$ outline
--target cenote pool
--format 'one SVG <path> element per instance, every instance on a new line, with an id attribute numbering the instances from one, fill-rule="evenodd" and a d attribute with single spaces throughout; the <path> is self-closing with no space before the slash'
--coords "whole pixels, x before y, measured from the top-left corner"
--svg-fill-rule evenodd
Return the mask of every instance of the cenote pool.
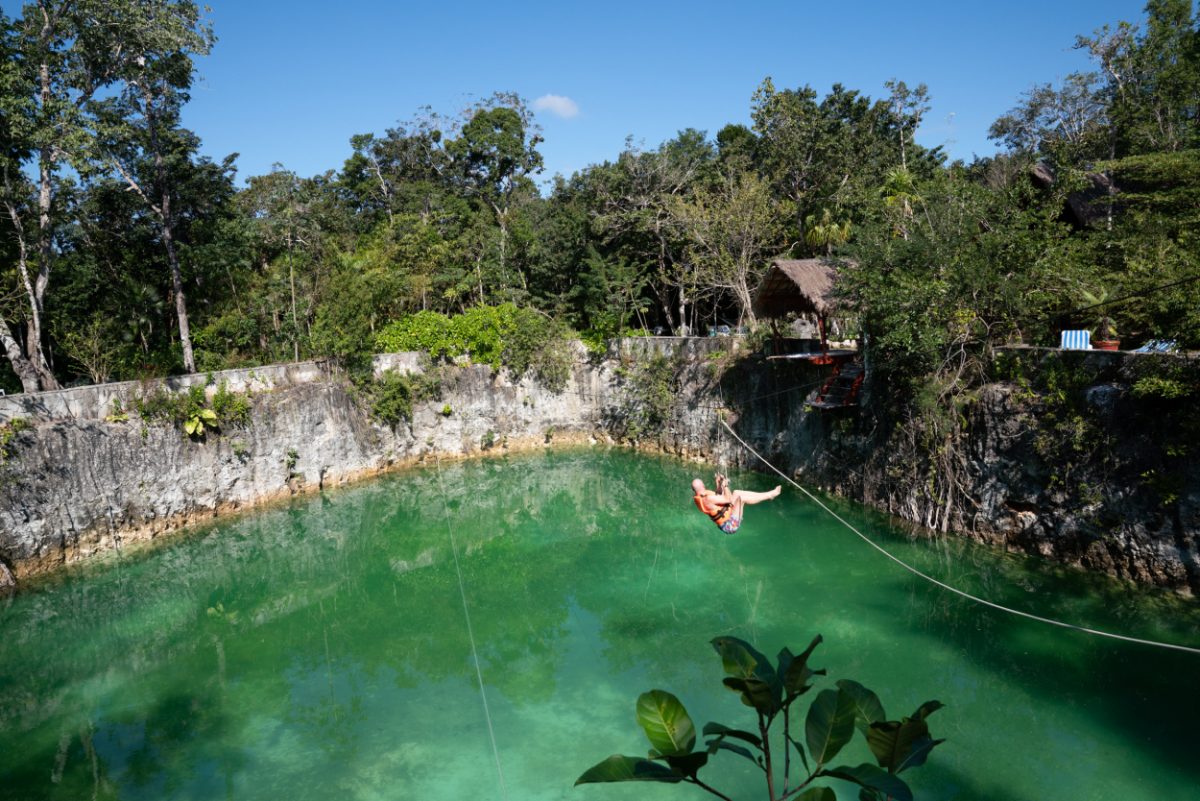
<path id="1" fill-rule="evenodd" d="M 0 799 L 596 799 L 708 799 L 696 788 L 641 784 L 571 787 L 580 772 L 611 753 L 642 754 L 647 746 L 633 715 L 636 695 L 655 686 L 678 693 L 696 719 L 744 727 L 746 708 L 721 683 L 720 663 L 707 641 L 723 633 L 747 639 L 771 655 L 787 644 L 799 652 L 817 632 L 826 638 L 812 662 L 829 670 L 817 688 L 851 677 L 875 690 L 894 719 L 933 697 L 947 705 L 930 720 L 935 736 L 948 738 L 925 767 L 905 774 L 919 799 L 1194 799 L 1199 785 L 1197 657 L 1089 637 L 983 610 L 920 581 L 880 557 L 796 492 L 750 510 L 741 534 L 725 538 L 691 506 L 688 481 L 700 468 L 663 458 L 597 449 L 476 461 L 399 474 L 222 522 L 156 548 L 108 560 L 0 602 Z M 1200 640 L 1200 604 L 1047 567 L 956 541 L 910 541 L 883 519 L 840 504 L 836 507 L 902 556 L 942 579 L 1022 609 L 1138 636 L 1194 644 Z M 466 628 L 449 534 L 454 533 L 505 784 L 501 789 Z M 724 754 L 707 780 L 740 800 L 765 795 L 739 758 Z M 836 761 L 854 765 L 871 757 L 859 738 Z M 734 485 L 769 489 L 767 476 L 741 474 Z"/>

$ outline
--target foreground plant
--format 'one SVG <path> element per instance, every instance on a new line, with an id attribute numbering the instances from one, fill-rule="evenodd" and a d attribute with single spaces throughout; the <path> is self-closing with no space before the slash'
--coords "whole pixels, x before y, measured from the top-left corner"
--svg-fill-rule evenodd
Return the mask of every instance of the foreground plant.
<path id="1" fill-rule="evenodd" d="M 826 672 L 809 668 L 808 659 L 822 639 L 819 634 L 802 654 L 794 655 L 785 647 L 779 654 L 777 667 L 745 641 L 731 637 L 718 637 L 712 641 L 727 675 L 724 685 L 740 695 L 742 702 L 757 712 L 757 731 L 739 730 L 712 721 L 704 726 L 705 749 L 696 751 L 697 730 L 682 703 L 672 693 L 654 689 L 638 697 L 637 718 L 652 747 L 648 758 L 614 755 L 583 772 L 575 784 L 639 781 L 692 784 L 726 801 L 731 798 L 700 779 L 698 773 L 719 750 L 729 752 L 749 760 L 764 774 L 769 800 L 836 801 L 833 789 L 812 784 L 822 778 L 840 779 L 860 786 L 859 801 L 912 801 L 912 792 L 898 774 L 925 763 L 930 751 L 943 740 L 932 739 L 925 719 L 943 705 L 937 701 L 926 701 L 909 717 L 888 721 L 878 695 L 851 680 L 838 680 L 836 689 L 821 690 L 810 706 L 805 720 L 803 746 L 792 733 L 790 707 L 811 688 L 810 679 Z M 852 738 L 856 729 L 863 734 L 877 764 L 826 766 Z M 782 756 L 772 749 L 771 728 L 782 717 Z M 792 786 L 792 751 L 802 765 L 807 776 Z"/>

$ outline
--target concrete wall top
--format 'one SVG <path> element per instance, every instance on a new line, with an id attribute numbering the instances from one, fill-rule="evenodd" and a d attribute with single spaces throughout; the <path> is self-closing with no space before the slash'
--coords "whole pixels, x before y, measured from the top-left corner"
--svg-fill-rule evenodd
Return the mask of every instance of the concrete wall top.
<path id="1" fill-rule="evenodd" d="M 702 356 L 718 351 L 731 352 L 741 352 L 747 347 L 743 336 L 689 337 L 663 336 L 659 337 L 629 337 L 612 340 L 608 350 L 609 358 L 649 355 L 671 356 L 682 354 L 689 357 Z"/>
<path id="2" fill-rule="evenodd" d="M 298 362 L 193 374 L 163 378 L 82 386 L 44 392 L 12 395 L 0 397 L 0 423 L 17 418 L 44 420 L 103 420 L 118 408 L 129 410 L 135 401 L 160 389 L 178 393 L 196 385 L 207 386 L 210 397 L 223 382 L 230 391 L 248 393 L 269 391 L 278 387 L 329 381 L 334 375 L 332 365 L 323 359 Z M 421 371 L 421 353 L 392 353 L 377 355 L 374 360 L 374 371 L 377 375 L 389 369 L 407 373 Z"/>

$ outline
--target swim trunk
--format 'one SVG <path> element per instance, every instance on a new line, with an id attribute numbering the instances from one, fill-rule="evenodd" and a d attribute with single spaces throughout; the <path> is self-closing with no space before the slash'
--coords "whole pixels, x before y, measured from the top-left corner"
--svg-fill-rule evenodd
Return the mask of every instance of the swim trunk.
<path id="1" fill-rule="evenodd" d="M 727 534 L 731 535 L 737 532 L 741 524 L 741 518 L 732 515 L 729 519 L 719 526 L 720 530 Z"/>

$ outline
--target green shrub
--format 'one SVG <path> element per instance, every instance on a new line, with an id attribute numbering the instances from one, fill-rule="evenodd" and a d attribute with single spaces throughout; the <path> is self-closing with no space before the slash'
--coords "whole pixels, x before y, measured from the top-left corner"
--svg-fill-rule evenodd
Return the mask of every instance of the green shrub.
<path id="1" fill-rule="evenodd" d="M 148 393 L 144 392 L 133 400 L 133 408 L 142 420 L 148 422 L 175 422 L 178 416 L 179 402 L 177 394 L 167 391 L 163 386 L 156 386 L 153 391 Z"/>
<path id="2" fill-rule="evenodd" d="M 490 366 L 494 370 L 508 368 L 517 379 L 531 371 L 540 382 L 554 391 L 561 391 L 569 378 L 573 356 L 568 343 L 571 332 L 565 325 L 535 310 L 505 303 L 495 306 L 479 305 L 453 317 L 426 311 L 398 319 L 385 326 L 376 339 L 377 348 L 386 351 L 422 351 L 435 360 L 468 355 L 473 363 Z"/>
<path id="3" fill-rule="evenodd" d="M 222 380 L 212 400 L 211 407 L 222 425 L 239 426 L 245 426 L 249 420 L 251 406 L 249 397 L 243 393 L 232 392 L 228 390 L 228 382 Z"/>
<path id="4" fill-rule="evenodd" d="M 0 465 L 8 461 L 14 454 L 13 442 L 16 436 L 33 426 L 27 418 L 14 418 L 9 421 L 0 425 Z"/>
<path id="5" fill-rule="evenodd" d="M 382 329 L 376 339 L 376 347 L 384 352 L 422 351 L 435 358 L 453 358 L 464 353 L 464 347 L 452 328 L 450 319 L 445 315 L 431 311 L 422 311 L 415 314 L 401 318 L 390 323 Z"/>
<path id="6" fill-rule="evenodd" d="M 412 421 L 412 388 L 407 376 L 388 370 L 375 383 L 371 405 L 372 416 L 394 429 L 403 421 Z"/>
<path id="7" fill-rule="evenodd" d="M 1171 378 L 1167 378 L 1160 376 L 1146 376 L 1137 380 L 1132 386 L 1131 391 L 1133 395 L 1139 398 L 1156 398 L 1166 400 L 1173 400 L 1190 396 L 1194 393 L 1194 388 L 1181 381 Z"/>
<path id="8" fill-rule="evenodd" d="M 250 403 L 247 395 L 228 391 L 227 382 L 222 382 L 214 396 L 211 407 L 207 400 L 205 386 L 195 385 L 180 393 L 173 393 L 161 386 L 156 386 L 152 392 L 144 393 L 133 400 L 133 408 L 145 423 L 166 423 L 175 425 L 184 431 L 188 436 L 199 439 L 224 426 L 243 426 L 249 421 Z"/>
<path id="9" fill-rule="evenodd" d="M 441 371 L 432 371 L 420 374 L 403 374 L 390 369 L 374 380 L 359 387 L 368 399 L 371 416 L 394 430 L 402 422 L 411 422 L 414 403 L 439 399 L 441 391 Z"/>
<path id="10" fill-rule="evenodd" d="M 617 375 L 626 384 L 622 402 L 615 412 L 619 432 L 631 441 L 647 436 L 655 436 L 663 432 L 671 418 L 675 395 L 678 390 L 679 365 L 672 359 L 657 354 L 641 358 L 628 369 L 618 367 Z"/>

